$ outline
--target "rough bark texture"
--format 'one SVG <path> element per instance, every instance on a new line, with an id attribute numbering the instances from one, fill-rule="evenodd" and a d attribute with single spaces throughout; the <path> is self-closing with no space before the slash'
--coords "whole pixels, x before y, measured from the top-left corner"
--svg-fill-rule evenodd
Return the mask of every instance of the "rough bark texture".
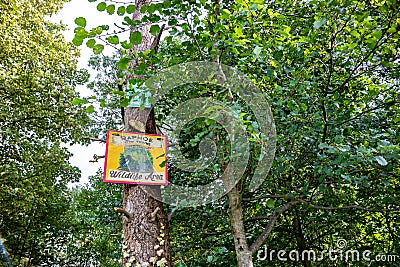
<path id="1" fill-rule="evenodd" d="M 165 266 L 171 266 L 169 235 L 168 232 L 168 220 L 161 202 L 154 198 L 144 191 L 152 191 L 154 195 L 160 196 L 160 186 L 123 185 L 123 209 L 131 215 L 130 218 L 126 216 L 123 217 L 123 254 L 122 267 L 138 266 L 157 266 L 163 262 Z M 156 133 L 156 128 L 154 118 L 154 113 L 152 109 L 142 109 L 129 107 L 124 109 L 124 123 L 126 131 L 137 132 Z M 149 32 L 150 25 L 132 29 L 132 31 L 141 31 L 143 39 L 142 43 L 133 47 L 131 52 L 143 52 L 151 48 L 154 37 Z M 152 2 L 147 0 L 136 0 L 136 10 L 131 19 L 138 20 L 144 16 L 140 12 L 141 6 Z M 134 70 L 138 64 L 140 58 L 131 62 L 130 68 Z M 141 125 L 146 127 L 137 127 Z M 127 77 L 128 79 L 133 77 Z"/>
<path id="2" fill-rule="evenodd" d="M 131 219 L 126 216 L 123 217 L 123 233 L 124 237 L 123 246 L 123 267 L 135 266 L 138 262 L 142 266 L 146 266 L 147 262 L 151 266 L 156 266 L 157 262 L 165 262 L 165 266 L 170 266 L 170 249 L 168 229 L 168 220 L 161 202 L 155 199 L 144 191 L 152 191 L 154 195 L 160 196 L 160 186 L 154 186 L 124 185 L 123 192 L 123 209 L 131 215 Z M 133 128 L 128 121 L 139 121 L 146 125 L 146 133 L 156 133 L 153 111 L 149 109 L 141 110 L 138 108 L 126 108 L 124 122 L 126 130 L 136 132 L 140 129 Z"/>

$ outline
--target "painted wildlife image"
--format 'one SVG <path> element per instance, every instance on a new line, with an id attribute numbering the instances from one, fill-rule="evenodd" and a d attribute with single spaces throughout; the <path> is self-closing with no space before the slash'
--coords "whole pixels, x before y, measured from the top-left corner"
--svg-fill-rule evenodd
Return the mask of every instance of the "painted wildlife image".
<path id="1" fill-rule="evenodd" d="M 149 150 L 143 147 L 137 146 L 130 147 L 124 148 L 124 152 L 120 154 L 119 167 L 120 170 L 131 172 L 148 173 L 154 172 L 153 165 L 153 158 Z"/>

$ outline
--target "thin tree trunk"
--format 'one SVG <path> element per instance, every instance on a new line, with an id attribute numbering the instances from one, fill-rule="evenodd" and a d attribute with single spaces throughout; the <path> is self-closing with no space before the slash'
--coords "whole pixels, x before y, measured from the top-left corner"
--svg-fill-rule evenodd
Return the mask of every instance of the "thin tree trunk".
<path id="1" fill-rule="evenodd" d="M 170 247 L 168 228 L 168 220 L 161 202 L 154 198 L 144 191 L 151 191 L 153 195 L 161 196 L 160 186 L 123 185 L 123 209 L 132 216 L 123 216 L 123 254 L 122 267 L 133 267 L 137 265 L 146 266 L 171 266 Z M 132 126 L 140 124 L 145 125 L 145 133 L 156 133 L 156 128 L 154 118 L 154 111 L 147 108 L 140 110 L 140 108 L 127 107 L 124 111 L 124 125 L 126 131 L 143 132 L 143 128 L 137 130 Z M 132 30 L 133 31 L 140 31 L 142 35 L 142 43 L 132 47 L 132 51 L 138 52 L 142 52 L 152 48 L 152 44 L 154 37 L 149 33 L 150 25 L 146 25 Z M 136 0 L 136 10 L 132 17 L 133 21 L 142 19 L 143 15 L 140 13 L 141 5 L 148 4 L 152 1 L 146 0 Z M 135 69 L 138 64 L 138 59 L 131 62 L 130 69 Z"/>
<path id="2" fill-rule="evenodd" d="M 239 267 L 253 267 L 252 253 L 250 251 L 248 246 L 244 227 L 243 212 L 241 204 L 241 194 L 238 189 L 238 185 L 237 185 L 227 194 L 228 198 L 230 212 L 231 230 L 234 237 L 234 241 L 238 266 Z"/>
<path id="3" fill-rule="evenodd" d="M 240 189 L 243 181 L 241 179 L 236 185 L 235 182 L 233 171 L 228 169 L 225 165 L 223 168 L 225 172 L 233 172 L 228 174 L 222 178 L 226 189 L 229 190 L 227 193 L 229 208 L 230 215 L 231 231 L 234 238 L 234 242 L 238 267 L 253 267 L 252 254 L 247 243 L 245 228 L 244 229 L 243 210 L 241 204 L 241 198 L 242 198 Z M 230 190 L 228 189 L 233 188 Z"/>
<path id="4" fill-rule="evenodd" d="M 301 252 L 305 251 L 307 250 L 307 246 L 305 238 L 302 230 L 301 221 L 300 222 L 301 219 L 298 213 L 297 209 L 295 209 L 293 223 L 294 231 L 299 250 Z M 310 260 L 311 259 L 301 257 L 301 260 L 304 267 L 310 267 L 312 266 Z"/>

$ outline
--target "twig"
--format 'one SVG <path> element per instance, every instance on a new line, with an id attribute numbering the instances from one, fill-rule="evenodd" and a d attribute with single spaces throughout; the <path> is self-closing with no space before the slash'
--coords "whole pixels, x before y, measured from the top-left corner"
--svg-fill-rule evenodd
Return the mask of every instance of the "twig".
<path id="1" fill-rule="evenodd" d="M 295 197 L 290 197 L 288 194 L 284 195 L 278 195 L 266 194 L 268 195 L 257 196 L 259 197 L 248 198 L 244 198 L 241 200 L 246 202 L 250 201 L 253 201 L 267 198 L 282 199 L 292 199 Z"/>
<path id="2" fill-rule="evenodd" d="M 92 137 L 86 136 L 81 137 L 84 139 L 87 139 L 93 141 L 101 142 L 106 143 L 106 140 Z"/>
<path id="3" fill-rule="evenodd" d="M 400 211 L 400 208 L 388 209 L 372 209 L 364 207 L 357 205 L 340 206 L 336 207 L 320 206 L 312 204 L 308 201 L 299 199 L 297 201 L 312 208 L 324 210 L 333 210 L 352 209 L 356 209 L 371 212 L 378 212 L 380 213 L 394 211 Z"/>
<path id="4" fill-rule="evenodd" d="M 169 212 L 167 217 L 169 222 L 170 222 L 172 218 L 176 211 L 176 209 L 174 209 L 170 212 Z"/>
<path id="5" fill-rule="evenodd" d="M 95 163 L 98 162 L 99 159 L 104 158 L 105 158 L 104 154 L 103 156 L 99 156 L 95 154 L 93 156 L 93 160 L 89 160 L 89 162 Z"/>
<path id="6" fill-rule="evenodd" d="M 392 106 L 397 103 L 399 102 L 393 100 L 386 103 L 383 103 L 375 107 L 365 110 L 361 112 L 355 116 L 353 116 L 350 118 L 339 123 L 338 125 L 342 125 L 354 120 L 367 113 L 370 112 L 374 111 L 378 109 L 390 106 Z"/>

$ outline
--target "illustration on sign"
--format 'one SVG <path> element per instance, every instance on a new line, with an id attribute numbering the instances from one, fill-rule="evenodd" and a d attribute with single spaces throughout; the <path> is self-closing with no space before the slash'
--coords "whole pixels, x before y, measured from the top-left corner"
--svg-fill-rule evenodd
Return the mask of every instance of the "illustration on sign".
<path id="1" fill-rule="evenodd" d="M 167 172 L 166 154 L 167 150 L 167 137 L 162 135 L 147 134 L 109 130 L 107 133 L 105 168 L 103 181 L 114 183 L 137 184 L 162 185 L 167 185 L 168 181 Z"/>

